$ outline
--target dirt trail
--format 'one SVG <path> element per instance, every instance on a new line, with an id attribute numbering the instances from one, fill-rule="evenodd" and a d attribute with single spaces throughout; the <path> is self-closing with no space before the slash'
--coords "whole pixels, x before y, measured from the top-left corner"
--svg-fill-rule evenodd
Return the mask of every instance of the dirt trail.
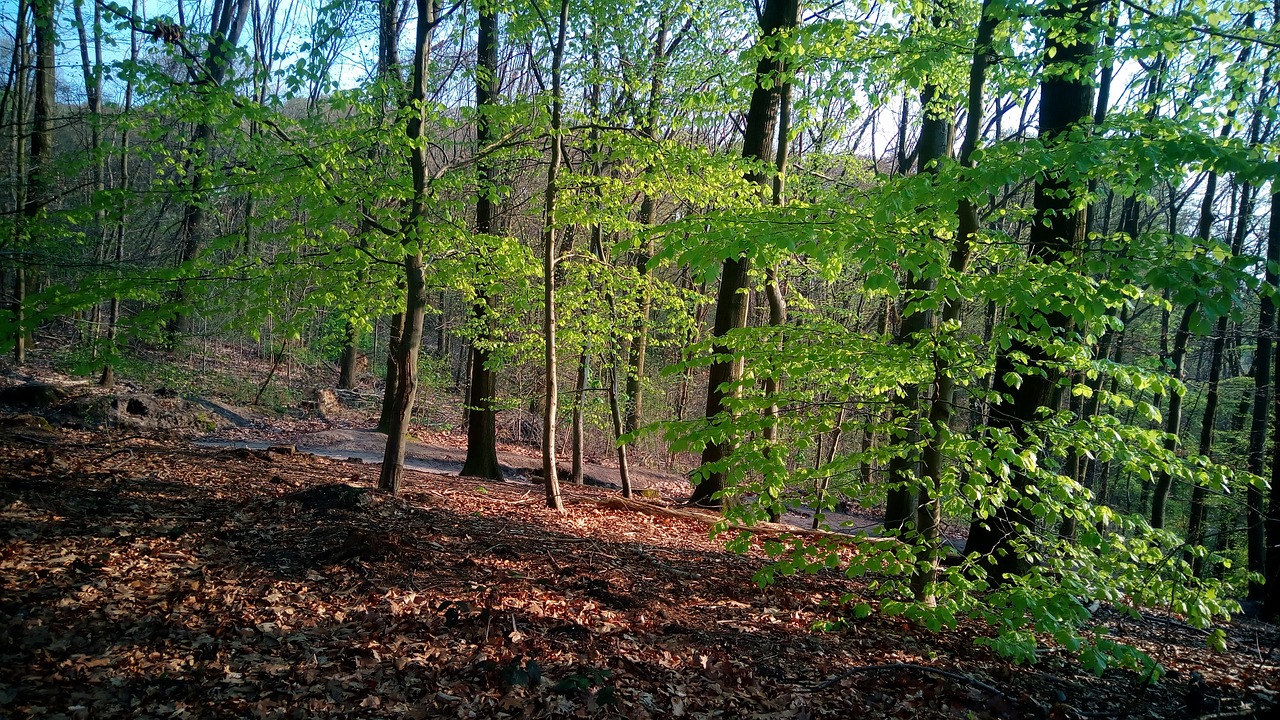
<path id="1" fill-rule="evenodd" d="M 387 435 L 375 431 L 355 429 L 330 429 L 317 432 L 294 435 L 289 441 L 298 451 L 329 458 L 360 461 L 364 463 L 382 463 Z M 459 474 L 465 459 L 465 449 L 424 443 L 410 438 L 406 448 L 405 467 L 410 470 L 440 474 Z M 498 451 L 499 464 L 507 481 L 526 481 L 534 471 L 540 471 L 542 465 L 540 457 L 518 453 Z M 686 483 L 683 479 L 641 468 L 631 468 L 630 474 L 634 489 L 653 488 L 668 492 L 670 485 Z M 587 484 L 603 487 L 622 488 L 618 469 L 592 463 L 584 463 L 584 476 Z M 212 447 L 242 447 L 261 449 L 280 443 L 259 440 L 223 441 L 211 440 L 198 443 Z M 568 464 L 560 462 L 561 471 L 567 476 Z"/>
<path id="2" fill-rule="evenodd" d="M 334 428 L 321 431 L 288 435 L 288 441 L 300 452 L 327 458 L 373 464 L 382 463 L 387 435 L 376 431 L 344 428 Z M 410 439 L 406 447 L 405 466 L 407 470 L 445 475 L 459 475 L 465 459 L 464 449 Z M 686 478 L 633 466 L 629 471 L 634 490 L 652 489 L 668 500 L 678 502 L 688 496 L 690 486 Z M 505 482 L 519 484 L 535 481 L 533 474 L 541 470 L 541 458 L 535 455 L 499 450 L 498 456 Z M 828 513 L 824 524 L 837 532 L 878 534 L 880 530 L 879 518 L 872 513 L 864 511 L 849 513 Z M 599 487 L 621 489 L 621 480 L 617 468 L 584 461 L 584 484 Z M 208 440 L 197 443 L 208 447 L 238 447 L 262 449 L 281 444 L 281 440 L 247 439 L 243 440 Z M 783 515 L 781 522 L 800 528 L 812 527 L 812 510 L 798 507 Z M 563 479 L 569 475 L 569 464 L 561 460 L 559 465 Z"/>

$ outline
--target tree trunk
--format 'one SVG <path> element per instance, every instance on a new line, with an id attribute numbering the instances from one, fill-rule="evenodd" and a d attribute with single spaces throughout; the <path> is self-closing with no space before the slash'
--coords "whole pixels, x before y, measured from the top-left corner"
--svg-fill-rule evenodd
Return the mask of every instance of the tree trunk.
<path id="1" fill-rule="evenodd" d="M 358 360 L 359 331 L 354 321 L 348 320 L 345 324 L 344 349 L 340 360 L 339 377 L 337 387 L 344 389 L 354 389 L 356 385 L 357 364 Z"/>
<path id="2" fill-rule="evenodd" d="M 384 414 L 389 410 L 390 423 L 387 429 L 387 442 L 379 482 L 380 489 L 394 494 L 398 493 L 403 479 L 405 453 L 418 381 L 418 355 L 422 340 L 427 300 L 422 254 L 411 253 L 405 256 L 404 265 L 407 285 L 404 329 L 391 362 L 396 365 L 394 393 L 384 399 Z M 433 0 L 419 0 L 419 5 L 430 4 Z M 393 391 L 392 385 L 388 382 L 388 392 Z"/>
<path id="3" fill-rule="evenodd" d="M 895 420 L 906 423 L 905 434 L 902 438 L 904 449 L 890 460 L 884 526 L 886 532 L 900 532 L 917 514 L 917 492 L 920 485 L 920 387 L 914 383 L 900 389 L 893 402 L 893 415 Z M 916 152 L 918 173 L 933 172 L 936 161 L 947 154 L 947 142 L 951 120 L 933 105 L 943 103 L 937 85 L 927 84 L 921 94 L 922 117 L 920 138 Z M 912 272 L 907 280 L 901 308 L 902 320 L 895 343 L 910 348 L 917 347 L 933 323 L 932 312 L 915 305 L 926 297 L 935 285 L 931 278 Z"/>
<path id="4" fill-rule="evenodd" d="M 208 189 L 207 166 L 215 135 L 215 129 L 211 121 L 200 121 L 196 126 L 185 171 L 190 180 L 188 187 L 188 200 L 183 207 L 178 232 L 179 264 L 193 263 L 201 255 L 204 245 L 203 230 Z M 209 42 L 203 57 L 206 77 L 198 78 L 195 84 L 199 86 L 208 83 L 215 87 L 221 86 L 231 65 L 241 32 L 249 16 L 250 0 L 216 0 L 212 10 Z M 190 283 L 180 279 L 174 301 L 177 309 L 169 327 L 171 342 L 192 331 L 192 307 L 194 300 Z"/>
<path id="5" fill-rule="evenodd" d="M 56 66 L 56 25 L 55 0 L 32 0 L 35 35 L 35 58 L 34 109 L 30 143 L 30 160 L 22 221 L 27 242 L 32 246 L 39 244 L 45 233 L 41 223 L 48 204 L 52 202 L 55 185 L 53 160 Z M 17 329 L 17 341 L 15 347 L 15 359 L 19 365 L 25 363 L 25 354 L 33 328 L 26 326 L 25 307 L 31 272 L 24 258 L 16 273 L 14 312 Z"/>
<path id="6" fill-rule="evenodd" d="M 652 292 L 648 280 L 648 264 L 653 251 L 651 238 L 646 240 L 642 248 L 636 253 L 634 266 L 641 279 L 641 308 L 636 320 L 634 338 L 630 345 L 629 368 L 626 377 L 627 412 L 624 425 L 626 432 L 633 432 L 640 426 L 643 415 L 643 390 L 652 302 Z M 668 54 L 669 17 L 664 11 L 660 16 L 653 48 L 649 100 L 645 115 L 641 122 L 641 133 L 652 142 L 658 141 L 657 125 Z M 654 223 L 656 211 L 655 199 L 651 193 L 646 193 L 641 202 L 639 224 L 646 228 Z"/>
<path id="7" fill-rule="evenodd" d="M 632 487 L 629 472 L 629 462 L 626 444 L 621 442 L 621 437 L 624 432 L 623 418 L 621 412 L 619 396 L 619 388 L 617 367 L 618 363 L 616 357 L 610 368 L 610 376 L 609 399 L 614 432 L 614 436 L 623 498 L 632 498 Z"/>
<path id="8" fill-rule="evenodd" d="M 1199 454 L 1206 457 L 1212 456 L 1228 328 L 1228 318 L 1225 314 L 1217 319 L 1211 350 L 1210 369 L 1202 419 Z M 1207 515 L 1208 488 L 1197 482 L 1193 487 L 1188 527 L 1187 542 L 1192 545 L 1201 545 L 1204 539 L 1204 526 Z M 1248 220 L 1252 213 L 1250 186 L 1246 183 L 1241 190 L 1239 204 L 1239 227 L 1232 240 L 1232 256 L 1241 255 Z M 1213 214 L 1212 209 L 1213 198 L 1216 187 L 1216 174 L 1211 173 L 1209 185 L 1206 187 L 1199 230 L 1202 241 L 1207 241 L 1212 233 Z M 1202 557 L 1196 556 L 1192 558 L 1193 573 L 1200 576 L 1204 569 Z"/>
<path id="9" fill-rule="evenodd" d="M 783 378 L 775 371 L 766 376 L 763 390 L 770 403 L 765 410 L 766 424 L 762 432 L 770 462 L 766 465 L 765 494 L 769 503 L 768 514 L 771 522 L 779 522 L 785 509 L 778 500 L 786 481 L 786 471 L 778 472 L 777 460 L 771 457 L 779 440 L 780 410 L 776 399 L 782 388 Z M 777 174 L 773 182 L 772 205 L 782 206 L 784 201 L 786 174 L 790 146 L 789 139 L 791 124 L 792 83 L 788 81 L 782 87 L 779 100 L 778 138 L 775 162 Z M 778 268 L 771 267 L 766 270 L 765 291 L 769 311 L 768 320 L 769 327 L 779 330 L 787 324 L 788 310 L 783 287 L 778 275 Z M 779 352 L 785 350 L 785 337 L 780 333 L 777 342 Z"/>
<path id="10" fill-rule="evenodd" d="M 1221 380 L 1228 319 L 1224 316 L 1217 320 L 1211 351 L 1210 369 L 1206 392 L 1199 447 L 1199 454 L 1209 457 L 1212 453 L 1219 400 L 1219 389 Z M 1191 499 L 1187 535 L 1187 542 L 1191 545 L 1201 545 L 1204 540 L 1204 525 L 1207 514 L 1208 487 L 1198 482 L 1193 485 Z M 1203 573 L 1203 557 L 1196 556 L 1192 558 L 1192 572 L 1198 576 Z"/>
<path id="11" fill-rule="evenodd" d="M 589 369 L 588 364 L 588 355 L 584 352 L 579 357 L 578 368 L 573 396 L 574 400 L 572 420 L 571 443 L 572 461 L 571 482 L 576 485 L 583 485 L 584 444 L 585 440 L 584 413 L 584 401 Z"/>
<path id="12" fill-rule="evenodd" d="M 395 400 L 399 391 L 400 377 L 399 350 L 405 327 L 405 312 L 397 312 L 391 316 L 390 322 L 386 363 L 386 374 L 384 388 L 384 395 L 381 407 L 381 413 L 377 427 L 377 431 L 389 434 L 394 426 Z"/>
<path id="13" fill-rule="evenodd" d="M 955 401 L 955 370 L 939 354 L 935 356 L 934 394 L 927 416 L 929 432 L 921 457 L 922 479 L 915 516 L 917 540 L 917 571 L 912 580 L 912 591 L 917 602 L 932 606 L 936 601 L 935 591 L 941 559 L 941 497 L 944 454 L 942 445 L 948 437 Z M 999 19 L 989 12 L 992 0 L 983 0 L 969 77 L 965 137 L 959 156 L 960 163 L 967 167 L 973 166 L 972 157 L 980 139 L 984 92 L 987 70 L 991 61 L 991 44 Z M 966 274 L 974 240 L 979 229 L 978 208 L 970 198 L 961 198 L 957 208 L 957 236 L 950 255 L 948 269 L 957 278 Z M 964 304 L 960 296 L 946 298 L 941 309 L 940 332 L 947 333 L 957 330 Z"/>
<path id="14" fill-rule="evenodd" d="M 1184 311 L 1175 333 L 1173 346 L 1170 356 L 1171 364 L 1170 373 L 1172 377 L 1180 382 L 1185 381 L 1187 348 L 1190 337 L 1190 322 L 1199 305 L 1193 302 Z M 1166 471 L 1159 474 L 1152 497 L 1151 526 L 1158 529 L 1163 528 L 1165 524 L 1167 503 L 1171 487 L 1172 475 Z M 1173 391 L 1170 396 L 1165 430 L 1166 436 L 1165 449 L 1172 452 L 1176 449 L 1181 428 L 1183 399 L 1185 392 Z"/>
<path id="15" fill-rule="evenodd" d="M 403 243 L 406 250 L 404 264 L 406 287 L 406 304 L 402 332 L 393 356 L 397 381 L 392 396 L 390 376 L 388 380 L 388 403 L 384 401 L 384 417 L 389 411 L 391 423 L 387 429 L 388 438 L 378 488 L 393 493 L 398 493 L 403 477 L 405 448 L 417 386 L 418 372 L 418 356 L 422 340 L 427 299 L 423 256 L 418 239 L 425 224 L 427 208 L 427 152 L 425 139 L 426 90 L 431 57 L 431 40 L 436 23 L 434 0 L 417 0 L 418 15 L 411 89 L 406 103 L 412 112 L 405 129 L 410 147 L 408 160 L 413 184 L 413 193 L 409 212 L 403 223 Z"/>
<path id="16" fill-rule="evenodd" d="M 555 291 L 555 275 L 557 260 L 557 231 L 558 179 L 563 156 L 562 113 L 563 108 L 562 71 L 567 32 L 569 0 L 561 0 L 557 35 L 553 55 L 549 138 L 550 150 L 545 196 L 543 226 L 544 257 L 543 268 L 544 292 L 544 396 L 542 446 L 543 474 L 547 507 L 563 513 L 564 508 L 557 472 L 557 447 L 558 373 L 556 348 L 557 326 Z"/>
<path id="17" fill-rule="evenodd" d="M 1266 595 L 1264 601 L 1264 616 L 1273 619 L 1280 618 L 1280 555 L 1280 442 L 1273 442 L 1269 494 L 1265 522 L 1266 547 L 1265 560 Z M 1272 418 L 1280 424 L 1280 358 L 1273 359 L 1272 385 L 1278 390 L 1272 393 Z M 1277 193 L 1272 194 L 1272 229 L 1276 226 L 1275 213 Z"/>
<path id="18" fill-rule="evenodd" d="M 494 406 L 497 387 L 497 374 L 489 365 L 490 359 L 488 330 L 493 310 L 492 301 L 485 292 L 480 292 L 471 308 L 479 324 L 482 335 L 471 344 L 471 378 L 466 406 L 468 440 L 466 457 L 462 471 L 463 475 L 499 480 L 503 476 L 498 463 L 496 445 L 496 411 Z M 475 94 L 476 98 L 477 153 L 480 157 L 477 168 L 476 234 L 489 234 L 493 232 L 496 211 L 493 162 L 486 156 L 486 150 L 494 141 L 491 113 L 498 94 L 498 19 L 495 6 L 481 3 L 478 25 L 477 66 Z"/>
<path id="19" fill-rule="evenodd" d="M 107 255 L 106 243 L 108 238 L 106 212 L 102 195 L 105 190 L 106 166 L 106 156 L 103 151 L 102 134 L 102 109 L 101 84 L 103 69 L 101 19 L 101 7 L 95 3 L 94 8 L 92 34 L 87 30 L 83 10 L 83 0 L 74 0 L 73 11 L 80 47 L 82 76 L 89 115 L 92 195 L 91 203 L 94 209 L 93 233 L 96 262 L 105 262 Z M 94 357 L 99 352 L 98 341 L 100 334 L 101 302 L 94 305 L 95 316 L 92 331 Z M 91 46 L 93 50 L 93 58 L 89 57 Z"/>
<path id="20" fill-rule="evenodd" d="M 31 7 L 27 0 L 19 0 L 16 12 L 16 28 L 9 69 L 9 84 L 0 105 L 9 106 L 12 100 L 12 116 L 6 117 L 0 113 L 0 121 L 6 122 L 13 164 L 10 186 L 13 224 L 12 231 L 20 252 L 26 239 L 27 227 L 24 216 L 28 187 L 26 129 L 28 94 L 27 70 L 29 66 L 28 19 Z M 19 365 L 25 364 L 25 332 L 23 328 L 23 317 L 25 301 L 23 297 L 25 285 L 22 270 L 24 260 L 19 257 L 12 270 L 13 296 L 10 308 L 14 318 L 14 360 Z"/>
<path id="21" fill-rule="evenodd" d="M 709 367 L 707 400 L 705 415 L 707 422 L 714 426 L 727 426 L 733 423 L 726 403 L 741 375 L 741 362 L 721 340 L 730 331 L 745 327 L 749 306 L 748 289 L 750 258 L 743 256 L 723 261 L 713 330 L 713 352 L 717 358 Z M 784 68 L 783 57 L 766 53 L 758 61 L 750 104 L 746 120 L 742 156 L 768 165 L 773 158 L 773 140 L 777 123 L 779 86 L 774 82 Z M 707 443 L 702 453 L 701 467 L 694 475 L 695 488 L 689 503 L 719 510 L 723 505 L 720 495 L 726 489 L 724 465 L 733 443 L 727 436 Z M 774 37 L 798 25 L 799 11 L 798 0 L 767 0 L 760 18 L 761 44 L 771 43 Z M 747 180 L 767 187 L 769 179 L 766 174 L 753 172 Z"/>
<path id="22" fill-rule="evenodd" d="M 1260 305 L 1254 365 L 1254 390 L 1248 449 L 1248 471 L 1263 477 L 1272 389 L 1272 364 L 1275 359 L 1276 303 L 1272 293 L 1260 293 Z M 1246 492 L 1248 570 L 1266 578 L 1268 551 L 1263 490 L 1251 483 Z M 1280 188 L 1271 195 L 1264 284 L 1275 288 L 1280 282 L 1276 269 L 1280 264 Z M 1249 599 L 1262 600 L 1267 596 L 1267 588 L 1261 583 L 1249 582 Z"/>
<path id="23" fill-rule="evenodd" d="M 1047 7 L 1043 12 L 1050 22 L 1072 21 L 1072 31 L 1047 35 L 1039 106 L 1039 135 L 1047 145 L 1063 141 L 1070 129 L 1087 122 L 1091 118 L 1092 100 L 1091 78 L 1095 55 L 1096 34 L 1090 22 L 1091 2 L 1076 0 Z M 989 425 L 1010 431 L 1020 442 L 1028 439 L 1041 408 L 1050 406 L 1060 373 L 1053 368 L 1044 349 L 1018 338 L 996 358 L 992 390 L 1013 400 L 1006 410 L 992 412 Z M 982 555 L 990 578 L 997 582 L 1026 570 L 1026 559 L 1021 545 L 1035 520 L 1022 503 L 1030 482 L 1026 469 L 1016 467 L 1005 498 L 988 519 L 973 517 L 965 552 Z M 1066 180 L 1051 171 L 1037 180 L 1033 199 L 1035 218 L 1030 231 L 1029 262 L 1049 264 L 1063 261 L 1082 248 L 1087 226 L 1086 210 L 1077 208 L 1076 190 Z M 1029 314 L 1018 319 L 1018 327 L 1029 333 L 1071 334 L 1073 330 L 1070 319 L 1059 312 Z M 1023 356 L 1036 372 L 1017 373 L 1016 357 Z"/>

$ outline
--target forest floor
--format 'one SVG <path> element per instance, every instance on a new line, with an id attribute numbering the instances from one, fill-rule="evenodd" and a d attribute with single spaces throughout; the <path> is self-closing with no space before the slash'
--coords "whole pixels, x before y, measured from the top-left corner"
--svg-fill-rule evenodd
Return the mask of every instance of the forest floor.
<path id="1" fill-rule="evenodd" d="M 939 634 L 879 614 L 856 620 L 841 595 L 864 596 L 867 579 L 852 580 L 834 571 L 786 578 L 760 590 L 751 577 L 767 561 L 759 546 L 742 556 L 709 537 L 706 517 L 662 515 L 613 504 L 615 490 L 566 484 L 567 512 L 545 511 L 540 486 L 413 471 L 397 498 L 373 491 L 377 466 L 312 454 L 196 445 L 189 436 L 50 426 L 0 412 L 0 718 L 354 717 L 901 718 L 1280 718 L 1280 629 L 1245 618 L 1227 624 L 1228 652 L 1207 651 L 1204 633 L 1157 612 L 1137 621 L 1103 607 L 1096 618 L 1114 637 L 1149 652 L 1169 673 L 1155 685 L 1122 669 L 1093 677 L 1062 651 L 1046 650 L 1034 666 L 1017 666 L 972 643 L 987 630 L 971 620 Z M 263 442 L 303 438 L 335 429 L 301 420 Z M 766 538 L 787 530 L 774 525 L 760 532 Z M 843 630 L 819 631 L 839 620 Z"/>

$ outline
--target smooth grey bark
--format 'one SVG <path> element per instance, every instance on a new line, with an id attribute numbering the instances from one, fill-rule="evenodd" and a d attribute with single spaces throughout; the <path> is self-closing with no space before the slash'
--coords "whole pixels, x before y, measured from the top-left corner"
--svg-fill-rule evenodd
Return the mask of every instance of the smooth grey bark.
<path id="1" fill-rule="evenodd" d="M 557 466 L 557 425 L 558 403 L 557 323 L 555 290 L 557 255 L 557 241 L 558 182 L 564 151 L 562 73 L 567 33 L 569 0 L 561 0 L 557 33 L 552 58 L 552 76 L 549 137 L 550 147 L 544 205 L 542 238 L 544 245 L 543 267 L 544 303 L 543 329 L 544 333 L 544 395 L 542 444 L 543 478 L 547 507 L 563 513 L 564 507 L 560 491 Z"/>

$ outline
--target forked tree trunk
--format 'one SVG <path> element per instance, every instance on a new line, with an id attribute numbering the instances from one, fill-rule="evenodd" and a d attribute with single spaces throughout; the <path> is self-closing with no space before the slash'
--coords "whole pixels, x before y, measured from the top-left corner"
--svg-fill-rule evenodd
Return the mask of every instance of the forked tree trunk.
<path id="1" fill-rule="evenodd" d="M 731 411 L 727 402 L 741 376 L 741 361 L 721 339 L 731 331 L 745 327 L 748 313 L 750 258 L 742 256 L 723 261 L 713 329 L 713 352 L 717 358 L 709 367 L 708 388 L 705 416 L 708 423 L 719 426 L 732 424 Z M 773 158 L 773 141 L 777 122 L 779 89 L 774 80 L 783 69 L 783 58 L 777 53 L 765 53 L 757 63 L 755 81 L 746 121 L 742 156 L 768 165 Z M 725 474 L 722 465 L 730 453 L 732 442 L 728 437 L 709 442 L 703 450 L 700 469 L 694 475 L 695 487 L 689 504 L 718 509 L 723 506 L 721 495 L 725 489 Z M 760 44 L 772 43 L 776 36 L 798 25 L 799 9 L 798 0 L 767 0 L 760 18 Z M 746 179 L 767 188 L 769 179 L 767 174 L 752 172 Z"/>

